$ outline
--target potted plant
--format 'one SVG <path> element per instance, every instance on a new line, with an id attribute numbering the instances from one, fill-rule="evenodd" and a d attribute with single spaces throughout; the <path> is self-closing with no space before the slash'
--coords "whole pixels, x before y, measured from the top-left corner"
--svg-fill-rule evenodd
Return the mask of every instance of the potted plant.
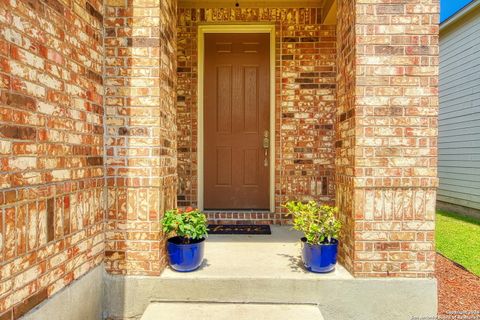
<path id="1" fill-rule="evenodd" d="M 303 232 L 304 236 L 301 238 L 302 244 L 302 259 L 306 269 L 313 272 L 323 273 L 332 271 L 335 267 L 337 259 L 338 243 L 338 237 L 341 226 L 341 222 L 335 217 L 338 212 L 338 208 L 326 205 L 320 205 L 314 201 L 310 201 L 305 203 L 294 201 L 288 201 L 285 205 L 288 211 L 293 217 L 293 229 Z"/>
<path id="2" fill-rule="evenodd" d="M 197 209 L 189 208 L 183 210 L 178 208 L 166 211 L 161 221 L 163 232 L 168 235 L 173 235 L 167 241 L 167 249 L 170 265 L 174 270 L 182 272 L 187 272 L 195 270 L 202 264 L 204 253 L 204 245 L 208 230 L 207 225 L 207 219 L 205 215 Z"/>

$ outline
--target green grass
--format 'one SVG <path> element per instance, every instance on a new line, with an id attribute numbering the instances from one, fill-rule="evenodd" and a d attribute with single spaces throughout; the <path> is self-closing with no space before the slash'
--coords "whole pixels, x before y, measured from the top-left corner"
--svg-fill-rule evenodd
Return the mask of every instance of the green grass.
<path id="1" fill-rule="evenodd" d="M 450 212 L 442 211 L 437 211 L 436 220 L 436 247 L 438 252 L 463 266 L 475 274 L 480 275 L 480 221 L 476 219 L 468 217 L 464 217 Z"/>

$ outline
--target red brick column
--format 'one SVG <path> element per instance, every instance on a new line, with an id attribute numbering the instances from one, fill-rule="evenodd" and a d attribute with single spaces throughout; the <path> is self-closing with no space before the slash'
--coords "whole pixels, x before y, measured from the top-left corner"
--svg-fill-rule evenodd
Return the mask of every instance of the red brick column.
<path id="1" fill-rule="evenodd" d="M 158 0 L 127 1 L 110 0 L 106 2 L 105 33 L 105 48 L 106 52 L 105 69 L 105 105 L 107 132 L 106 147 L 108 195 L 108 208 L 106 242 L 106 266 L 109 273 L 122 274 L 141 274 L 158 275 L 165 265 L 164 240 L 160 231 L 159 221 L 165 209 L 176 206 L 176 130 L 175 117 L 176 51 L 176 1 Z"/>
<path id="2" fill-rule="evenodd" d="M 437 153 L 438 73 L 438 21 L 439 5 L 438 0 L 421 0 L 396 3 L 380 0 L 340 0 L 338 8 L 337 42 L 338 56 L 338 104 L 336 130 L 336 196 L 345 224 L 341 253 L 342 259 L 349 270 L 357 276 L 425 277 L 434 275 L 434 218 L 437 181 L 436 174 Z"/>

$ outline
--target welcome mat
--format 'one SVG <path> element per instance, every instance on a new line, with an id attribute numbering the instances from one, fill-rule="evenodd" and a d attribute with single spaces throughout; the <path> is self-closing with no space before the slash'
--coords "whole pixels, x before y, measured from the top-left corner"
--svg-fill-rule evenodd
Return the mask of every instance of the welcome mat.
<path id="1" fill-rule="evenodd" d="M 271 230 L 269 225 L 240 225 L 218 224 L 212 224 L 208 226 L 209 229 L 208 234 L 240 234 L 263 235 L 267 235 L 271 234 Z"/>

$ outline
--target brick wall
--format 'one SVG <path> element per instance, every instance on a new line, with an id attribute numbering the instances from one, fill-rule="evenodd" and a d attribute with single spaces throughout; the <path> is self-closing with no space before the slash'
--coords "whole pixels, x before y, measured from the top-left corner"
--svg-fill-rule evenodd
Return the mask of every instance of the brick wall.
<path id="1" fill-rule="evenodd" d="M 196 83 L 197 72 L 196 45 L 197 24 L 201 22 L 268 22 L 276 25 L 275 96 L 276 147 L 275 202 L 277 207 L 290 198 L 332 201 L 335 193 L 345 225 L 342 237 L 341 260 L 357 276 L 432 276 L 434 267 L 434 214 L 436 179 L 438 40 L 438 0 L 416 0 L 405 3 L 386 3 L 380 0 L 339 1 L 338 27 L 319 25 L 320 9 L 181 9 L 177 20 L 175 0 L 144 0 L 137 2 L 118 0 L 93 0 L 0 0 L 0 245 L 0 319 L 17 318 L 105 260 L 108 271 L 115 274 L 137 274 L 158 275 L 165 265 L 164 242 L 158 221 L 165 209 L 176 205 L 177 169 L 180 176 L 179 205 L 195 205 L 197 188 L 196 145 L 197 136 Z M 270 222 L 284 222 L 282 215 L 242 217 Z M 178 24 L 179 50 L 176 55 L 176 29 Z"/>
<path id="2" fill-rule="evenodd" d="M 105 107 L 107 131 L 106 136 L 106 153 L 108 196 L 108 219 L 106 235 L 106 267 L 109 272 L 115 274 L 139 274 L 156 275 L 160 273 L 165 265 L 164 240 L 160 231 L 159 220 L 165 209 L 176 207 L 176 125 L 175 121 L 176 45 L 176 1 L 156 0 L 147 0 L 134 2 L 110 0 L 106 2 L 105 31 Z"/>
<path id="3" fill-rule="evenodd" d="M 198 189 L 197 146 L 198 131 L 197 126 L 197 27 L 199 23 L 240 23 L 251 22 L 275 23 L 275 63 L 275 133 L 275 198 L 276 214 L 261 213 L 241 214 L 230 213 L 213 215 L 214 219 L 238 221 L 245 220 L 267 223 L 281 223 L 286 220 L 280 213 L 280 205 L 289 199 L 307 200 L 312 198 L 323 201 L 331 201 L 334 196 L 333 171 L 334 167 L 334 131 L 333 127 L 335 114 L 336 50 L 335 26 L 321 25 L 321 8 L 214 8 L 206 9 L 180 8 L 178 15 L 178 73 L 177 100 L 178 122 L 178 172 L 179 178 L 178 201 L 180 206 L 196 206 Z"/>
<path id="4" fill-rule="evenodd" d="M 0 320 L 17 318 L 102 262 L 104 253 L 104 231 L 103 104 L 102 65 L 103 61 L 102 4 L 98 0 L 78 1 L 0 0 L 0 201 Z"/>
<path id="5" fill-rule="evenodd" d="M 336 134 L 336 164 L 337 202 L 341 208 L 345 225 L 342 250 L 342 256 L 348 268 L 357 276 L 389 276 L 418 277 L 433 276 L 434 266 L 434 218 L 437 181 L 436 174 L 437 151 L 438 75 L 438 21 L 439 5 L 438 0 L 420 0 L 397 3 L 383 1 L 359 0 L 355 2 L 345 0 L 338 3 L 338 82 L 339 86 Z"/>
<path id="6" fill-rule="evenodd" d="M 343 226 L 340 244 L 339 261 L 349 270 L 353 270 L 355 218 L 353 215 L 354 206 L 353 191 L 353 181 L 355 169 L 355 119 L 354 115 L 355 111 L 355 87 L 356 83 L 355 78 L 356 72 L 354 63 L 356 51 L 355 48 L 355 34 L 354 30 L 355 22 L 355 1 L 338 1 L 337 14 L 337 95 L 338 103 L 336 111 L 335 136 L 335 177 L 336 205 L 340 208 L 342 217 Z"/>

